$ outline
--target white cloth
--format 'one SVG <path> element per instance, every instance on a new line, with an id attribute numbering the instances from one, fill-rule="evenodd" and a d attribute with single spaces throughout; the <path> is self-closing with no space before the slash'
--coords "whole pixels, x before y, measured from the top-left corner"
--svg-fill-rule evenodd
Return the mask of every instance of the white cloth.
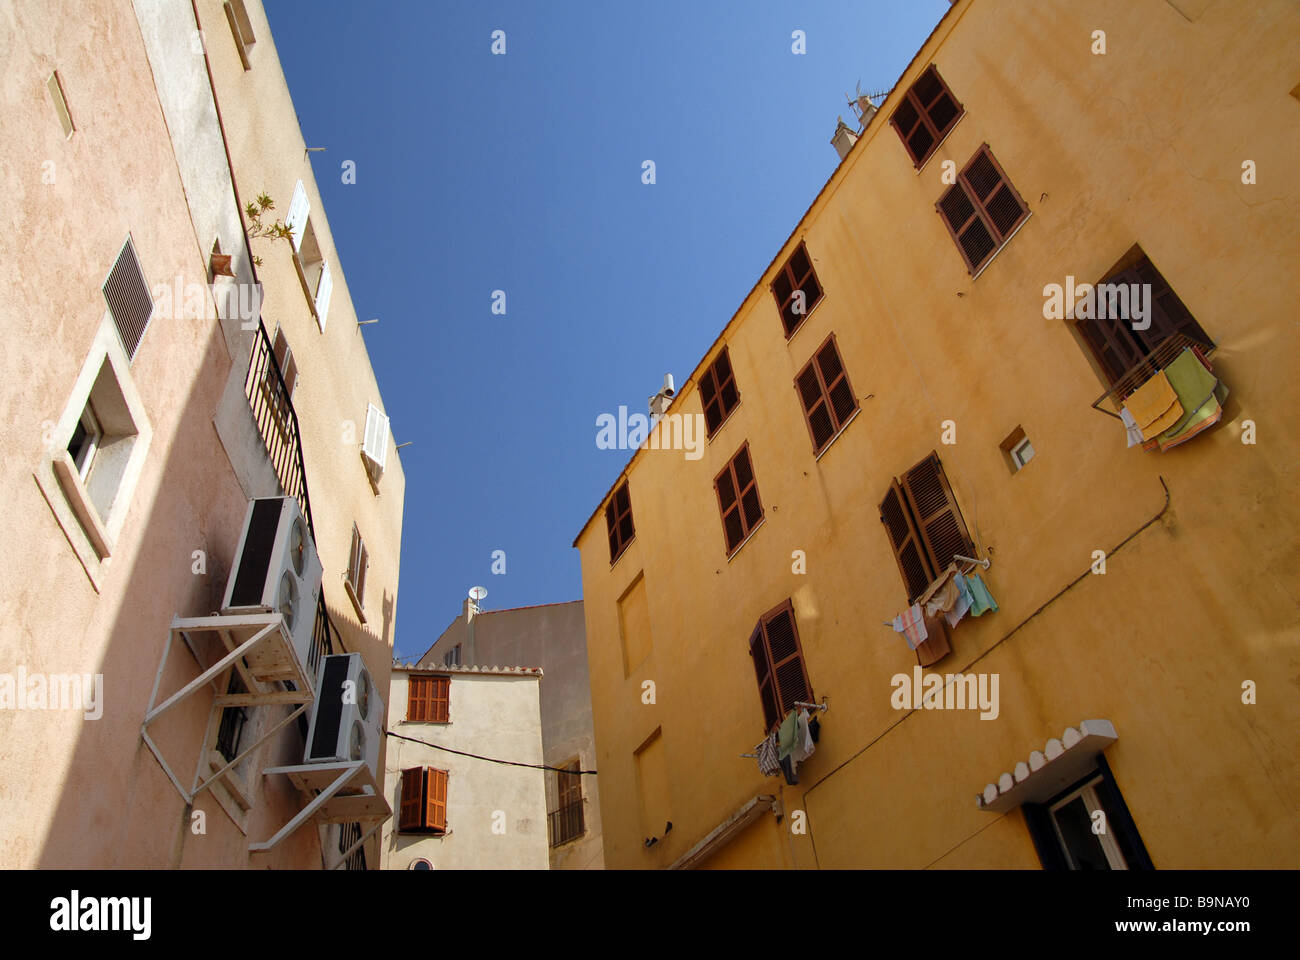
<path id="1" fill-rule="evenodd" d="M 801 763 L 815 752 L 815 745 L 812 740 L 809 724 L 810 719 L 808 710 L 802 707 L 798 713 L 795 745 L 790 756 L 795 763 Z"/>
<path id="2" fill-rule="evenodd" d="M 1126 407 L 1122 407 L 1120 414 L 1121 418 L 1125 425 L 1127 436 L 1127 447 L 1131 447 L 1139 444 L 1143 442 L 1142 431 L 1133 416 Z"/>

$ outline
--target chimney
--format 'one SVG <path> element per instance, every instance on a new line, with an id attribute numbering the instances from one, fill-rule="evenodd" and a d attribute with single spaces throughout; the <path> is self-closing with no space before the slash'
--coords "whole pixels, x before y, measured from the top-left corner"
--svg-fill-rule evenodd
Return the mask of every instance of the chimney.
<path id="1" fill-rule="evenodd" d="M 663 386 L 659 392 L 649 398 L 649 412 L 652 425 L 664 414 L 675 394 L 673 376 L 669 373 L 664 376 Z"/>
<path id="2" fill-rule="evenodd" d="M 465 621 L 465 637 L 462 664 L 472 666 L 478 665 L 475 646 L 475 633 L 474 620 L 482 611 L 480 603 L 487 595 L 486 587 L 476 586 L 471 588 L 466 599 L 463 603 L 463 613 Z"/>
<path id="3" fill-rule="evenodd" d="M 837 117 L 837 126 L 834 134 L 830 142 L 834 146 L 841 161 L 845 159 L 852 146 L 857 142 L 858 135 L 847 126 L 841 117 Z"/>

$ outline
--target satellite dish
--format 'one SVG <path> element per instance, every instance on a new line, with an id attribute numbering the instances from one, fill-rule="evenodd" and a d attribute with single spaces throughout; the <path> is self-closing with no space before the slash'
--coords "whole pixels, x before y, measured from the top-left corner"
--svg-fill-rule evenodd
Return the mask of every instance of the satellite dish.
<path id="1" fill-rule="evenodd" d="M 473 586 L 468 592 L 468 597 L 476 602 L 476 603 L 484 599 L 489 594 L 486 588 L 482 586 Z"/>

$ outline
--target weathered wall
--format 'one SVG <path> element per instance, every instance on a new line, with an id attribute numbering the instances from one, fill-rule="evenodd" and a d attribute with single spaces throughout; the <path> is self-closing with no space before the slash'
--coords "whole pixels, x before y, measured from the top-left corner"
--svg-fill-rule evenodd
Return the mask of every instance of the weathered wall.
<path id="1" fill-rule="evenodd" d="M 1295 585 L 1297 437 L 1284 424 L 1296 397 L 1291 293 L 1300 250 L 1297 190 L 1284 172 L 1300 147 L 1292 90 L 1300 11 L 1288 4 L 1212 5 L 1190 22 L 1169 4 L 1004 4 L 976 0 L 955 6 L 896 85 L 901 92 L 933 61 L 966 113 L 918 175 L 888 121 L 892 99 L 832 178 L 698 368 L 727 344 L 743 400 L 695 462 L 674 451 L 640 451 L 627 469 L 637 537 L 611 568 L 602 509 L 579 536 L 608 866 L 667 866 L 752 795 L 773 790 L 745 758 L 764 730 L 747 641 L 759 616 L 790 596 L 814 696 L 830 699 L 821 742 L 785 802 L 808 813 L 809 834 L 773 844 L 756 823 L 714 864 L 734 866 L 912 867 L 1038 866 L 1018 811 L 1001 819 L 975 809 L 974 793 L 1067 726 L 1092 717 L 1112 719 L 1120 737 L 1106 755 L 1156 867 L 1294 867 L 1300 860 L 1295 741 L 1300 633 Z M 1065 321 L 1043 319 L 1045 284 L 1096 280 L 1138 243 L 1218 345 L 1214 369 L 1233 390 L 1221 425 L 1166 455 L 1126 449 L 1120 424 L 1088 407 L 1105 387 Z M 999 672 L 1002 713 L 995 721 L 956 711 L 903 714 L 890 706 L 890 677 L 916 664 L 900 637 L 882 625 L 905 605 L 904 588 L 877 510 L 889 484 L 932 450 L 938 451 L 976 545 L 994 559 L 987 578 L 1001 611 L 959 624 L 941 671 Z M 944 160 L 961 168 L 986 141 L 1032 211 L 1022 228 L 974 281 L 935 210 Z M 814 458 L 792 378 L 833 331 L 861 411 L 819 459 Z M 766 520 L 728 562 L 712 479 L 748 440 Z M 648 851 L 641 845 L 634 750 L 659 727 L 669 763 L 673 833 Z M 805 239 L 826 296 L 787 343 L 768 284 L 799 241 Z M 653 647 L 642 665 L 624 677 L 616 601 L 644 570 Z M 1164 507 L 1162 476 L 1170 487 L 1170 509 L 1110 558 L 1107 572 L 1060 592 L 1089 568 L 1094 550 L 1111 551 Z M 998 443 L 1020 424 L 1038 455 L 1013 476 Z M 683 385 L 669 412 L 701 411 L 693 379 Z M 1242 681 L 1261 684 L 1258 705 L 1241 704 Z M 1092 30 L 1107 30 L 1108 53 L 1090 53 Z M 1257 185 L 1240 182 L 1245 159 L 1261 171 Z M 656 682 L 657 704 L 641 704 L 642 681 Z M 1259 443 L 1241 443 L 1246 420 L 1258 425 Z M 940 442 L 944 420 L 956 422 L 956 444 Z M 807 574 L 791 572 L 794 550 L 806 552 Z"/>
<path id="2" fill-rule="evenodd" d="M 384 790 L 396 814 L 383 828 L 383 868 L 405 870 L 413 859 L 427 858 L 435 869 L 548 869 L 546 799 L 541 770 L 495 763 L 425 747 L 410 740 L 389 737 Z M 407 678 L 411 670 L 393 669 L 387 728 L 392 733 L 483 757 L 533 764 L 543 763 L 538 676 L 451 673 L 449 723 L 407 722 Z M 402 769 L 426 766 L 448 771 L 447 808 L 447 836 L 398 833 Z M 494 823 L 503 824 L 504 832 L 493 831 Z"/>

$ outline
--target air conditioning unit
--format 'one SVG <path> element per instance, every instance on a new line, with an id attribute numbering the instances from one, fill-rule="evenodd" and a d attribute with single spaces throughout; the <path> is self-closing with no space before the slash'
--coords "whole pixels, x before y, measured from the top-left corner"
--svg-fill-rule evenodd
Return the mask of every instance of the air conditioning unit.
<path id="1" fill-rule="evenodd" d="M 329 655 L 323 658 L 308 734 L 304 763 L 321 763 L 365 760 L 373 776 L 377 776 L 379 746 L 384 730 L 384 704 L 359 653 Z"/>
<path id="2" fill-rule="evenodd" d="M 228 581 L 222 605 L 222 614 L 281 612 L 284 617 L 284 625 L 300 663 L 305 670 L 308 663 L 323 572 L 310 531 L 295 498 L 290 497 L 254 498 L 249 503 L 234 566 Z M 268 673 L 273 678 L 284 670 L 284 664 L 271 662 L 271 652 L 254 652 L 247 659 L 253 674 L 261 679 Z"/>

